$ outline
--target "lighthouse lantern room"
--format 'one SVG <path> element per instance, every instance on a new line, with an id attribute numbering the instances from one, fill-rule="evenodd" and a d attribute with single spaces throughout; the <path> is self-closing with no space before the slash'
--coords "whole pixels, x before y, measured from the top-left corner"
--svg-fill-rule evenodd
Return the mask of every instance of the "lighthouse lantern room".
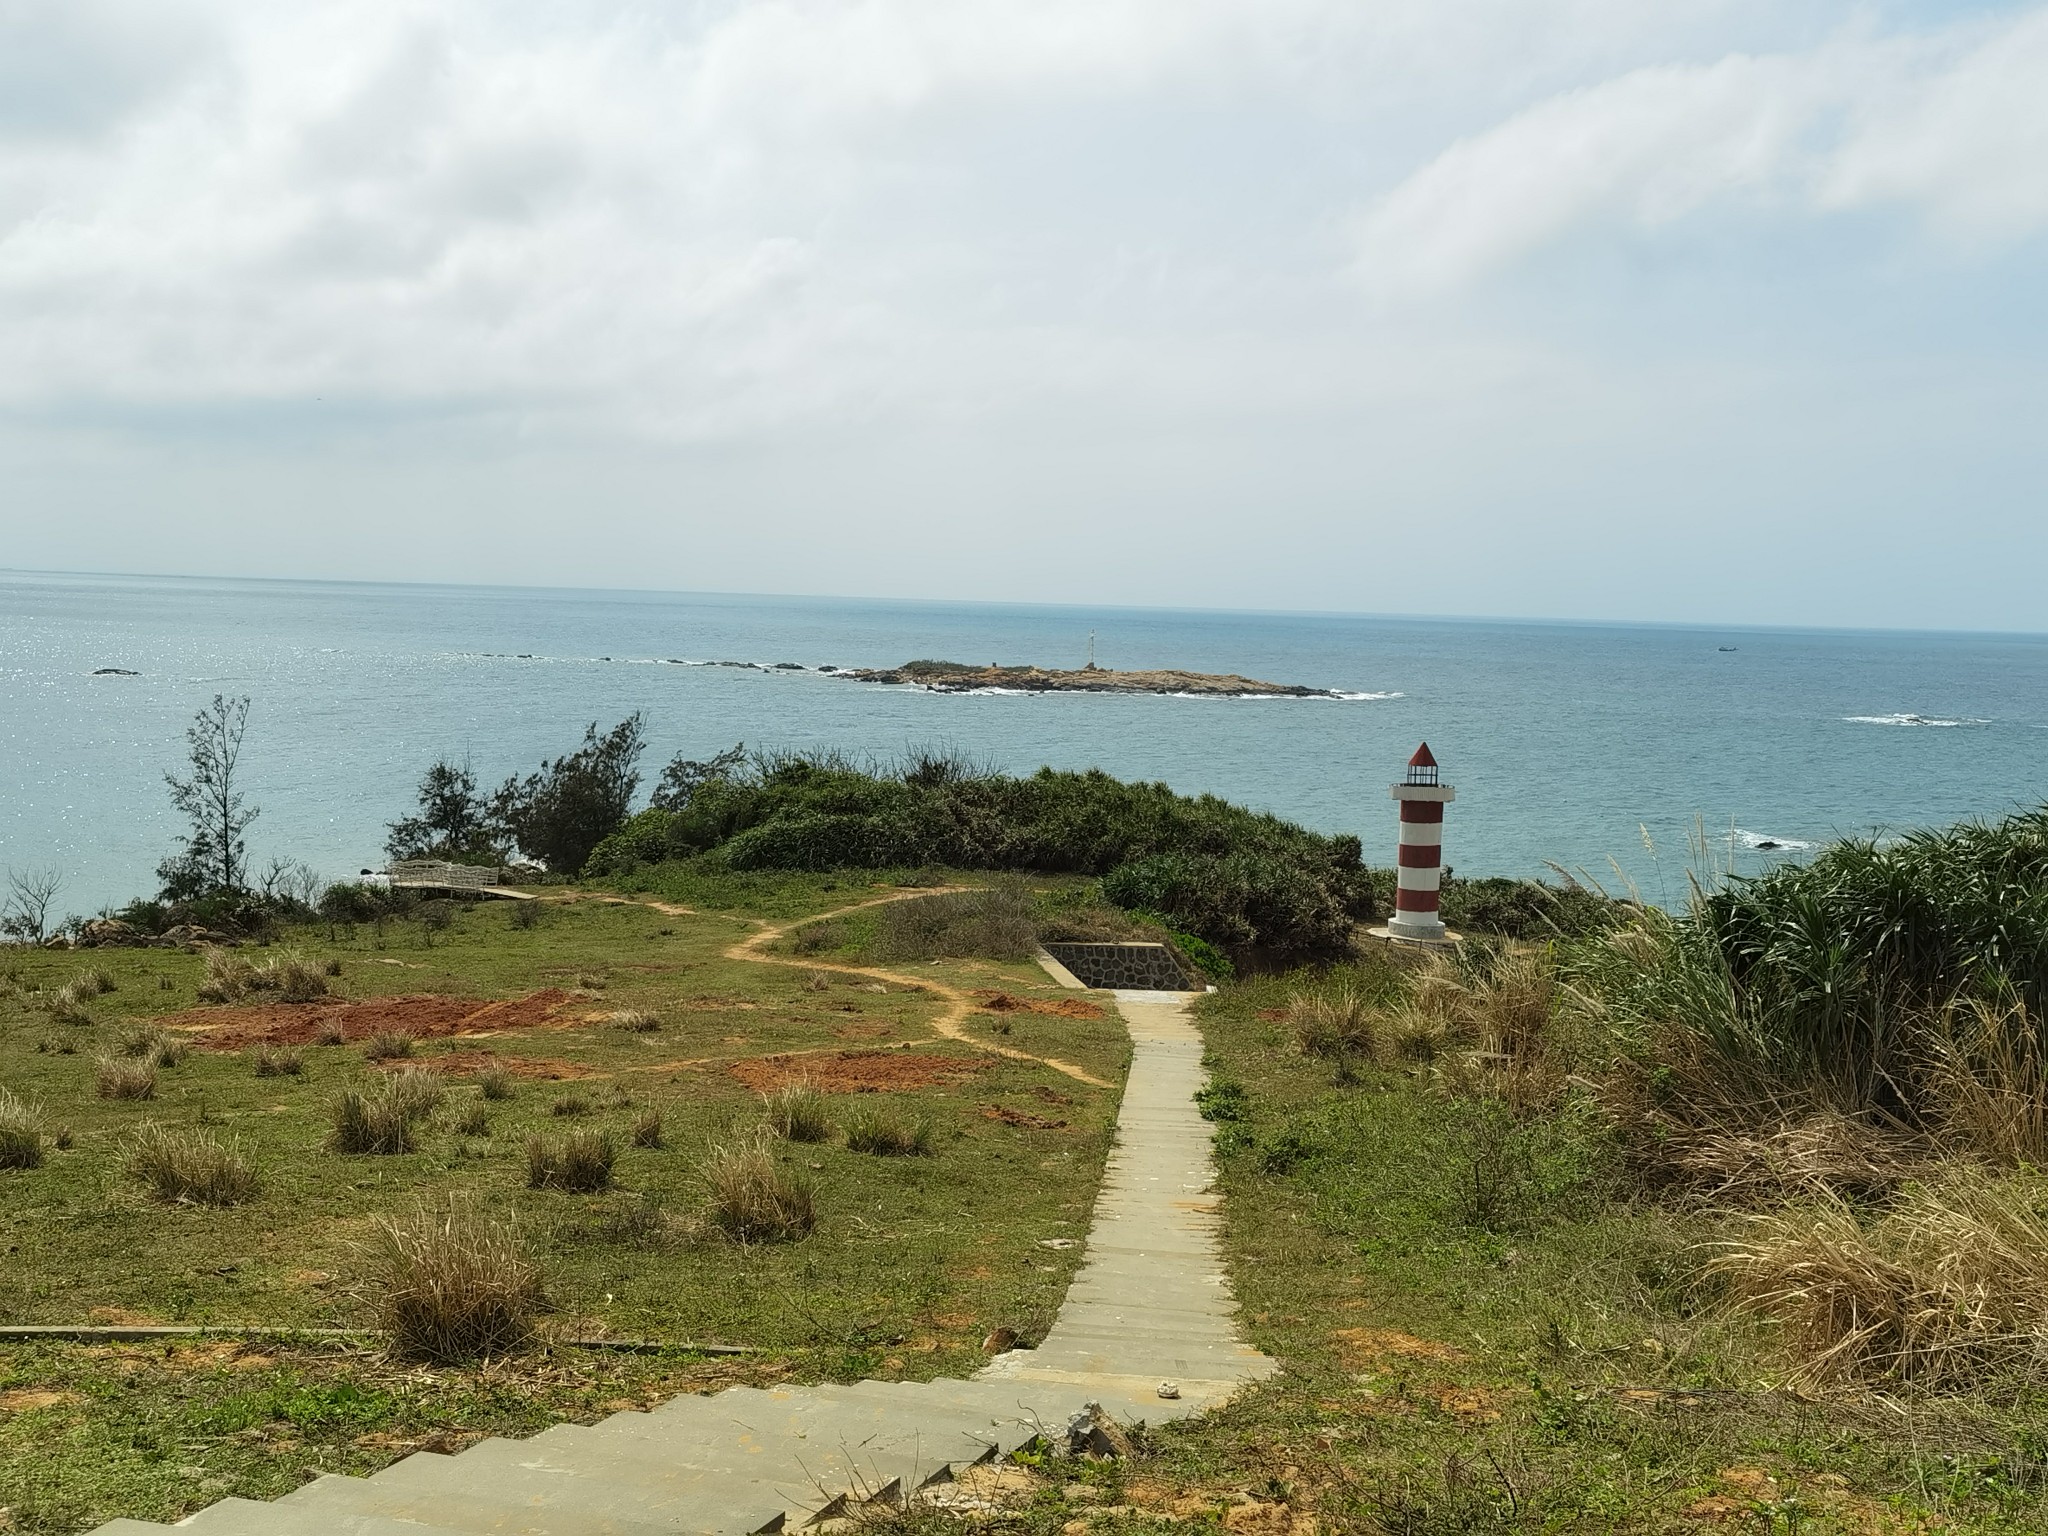
<path id="1" fill-rule="evenodd" d="M 1454 788 L 1441 782 L 1438 764 L 1425 741 L 1410 758 L 1402 781 L 1391 786 L 1392 798 L 1400 804 L 1396 910 L 1385 929 L 1390 938 L 1440 943 L 1450 937 L 1439 916 L 1442 857 L 1441 848 L 1444 805 L 1455 798 Z"/>

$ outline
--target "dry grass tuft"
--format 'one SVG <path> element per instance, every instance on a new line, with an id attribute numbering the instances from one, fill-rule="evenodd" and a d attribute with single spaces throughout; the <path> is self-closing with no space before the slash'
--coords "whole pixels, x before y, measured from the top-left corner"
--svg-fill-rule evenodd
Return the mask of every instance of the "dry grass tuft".
<path id="1" fill-rule="evenodd" d="M 1978 999 L 1946 1010 L 1928 1033 L 1927 1093 L 1938 1119 L 1941 1139 L 1956 1152 L 2009 1168 L 2048 1166 L 2048 1045 L 2038 1022 L 2022 1004 L 1995 1005 Z"/>
<path id="2" fill-rule="evenodd" d="M 804 985 L 806 990 L 813 992 L 824 992 L 830 990 L 832 983 L 832 975 L 826 971 L 814 969 L 806 973 Z"/>
<path id="3" fill-rule="evenodd" d="M 121 1100 L 145 1100 L 155 1098 L 158 1077 L 157 1062 L 154 1055 L 138 1058 L 108 1055 L 99 1057 L 95 1063 L 95 1093 L 102 1098 Z"/>
<path id="4" fill-rule="evenodd" d="M 1741 1307 L 1775 1320 L 1801 1359 L 1800 1375 L 1814 1383 L 1883 1378 L 1960 1391 L 2009 1371 L 2039 1377 L 2048 1363 L 2048 1223 L 2039 1179 L 1997 1176 L 1953 1166 L 1936 1178 L 1907 1186 L 1890 1206 L 1870 1217 L 1831 1193 L 1805 1206 L 1743 1218 L 1741 1235 L 1723 1245 L 1713 1264 Z"/>
<path id="5" fill-rule="evenodd" d="M 409 1121 L 425 1120 L 438 1110 L 445 1096 L 446 1086 L 441 1074 L 430 1067 L 408 1066 L 390 1075 L 386 1080 L 385 1091 Z"/>
<path id="6" fill-rule="evenodd" d="M 432 1113 L 446 1091 L 439 1074 L 425 1069 L 407 1068 L 368 1089 L 345 1088 L 330 1105 L 330 1132 L 326 1143 L 331 1151 L 352 1155 L 402 1155 L 417 1147 L 416 1123 Z"/>
<path id="7" fill-rule="evenodd" d="M 528 1188 L 555 1189 L 576 1193 L 596 1192 L 609 1186 L 617 1150 L 610 1133 L 595 1129 L 578 1129 L 558 1139 L 535 1135 L 527 1137 Z"/>
<path id="8" fill-rule="evenodd" d="M 251 1057 L 254 1075 L 261 1077 L 298 1076 L 304 1071 L 303 1052 L 264 1044 L 257 1047 Z"/>
<path id="9" fill-rule="evenodd" d="M 1822 1195 L 1864 1201 L 1886 1199 L 1924 1163 L 1926 1148 L 1899 1134 L 1880 1130 L 1837 1111 L 1814 1110 L 1779 1123 L 1697 1127 L 1664 1121 L 1653 1127 L 1660 1172 L 1710 1205 L 1756 1207 Z"/>
<path id="10" fill-rule="evenodd" d="M 415 1054 L 416 1040 L 412 1034 L 401 1031 L 381 1031 L 366 1039 L 363 1049 L 364 1059 L 371 1062 L 409 1058 Z"/>
<path id="11" fill-rule="evenodd" d="M 282 950 L 260 966 L 217 946 L 205 951 L 205 979 L 197 992 L 201 1003 L 224 1004 L 240 1002 L 254 996 L 267 996 L 286 1003 L 312 1002 L 330 996 L 329 969 L 294 950 Z"/>
<path id="12" fill-rule="evenodd" d="M 33 1169 L 41 1166 L 44 1157 L 41 1118 L 36 1108 L 5 1087 L 0 1087 L 0 1169 Z"/>
<path id="13" fill-rule="evenodd" d="M 182 1132 L 151 1124 L 141 1128 L 130 1148 L 126 1165 L 131 1176 L 148 1186 L 160 1201 L 223 1207 L 253 1199 L 260 1190 L 256 1174 L 235 1148 L 225 1147 L 205 1132 Z"/>
<path id="14" fill-rule="evenodd" d="M 575 1117 L 587 1114 L 592 1110 L 592 1103 L 587 1095 L 578 1090 L 560 1095 L 550 1104 L 550 1114 L 559 1117 Z"/>
<path id="15" fill-rule="evenodd" d="M 809 1079 L 799 1079 L 784 1084 L 771 1093 L 763 1095 L 767 1123 L 776 1134 L 790 1141 L 812 1143 L 825 1141 L 831 1136 L 833 1127 L 824 1095 Z"/>
<path id="16" fill-rule="evenodd" d="M 511 1100 L 515 1095 L 516 1090 L 513 1076 L 502 1069 L 493 1068 L 481 1073 L 477 1080 L 483 1099 L 495 1101 Z"/>
<path id="17" fill-rule="evenodd" d="M 380 1219 L 369 1251 L 373 1294 L 380 1324 L 396 1353 L 444 1365 L 500 1355 L 519 1348 L 532 1337 L 534 1320 L 545 1299 L 541 1274 L 512 1226 L 492 1220 L 464 1202 L 455 1201 L 445 1208 L 420 1207 L 410 1217 Z"/>
<path id="18" fill-rule="evenodd" d="M 169 1037 L 158 1025 L 143 1024 L 123 1032 L 115 1041 L 116 1049 L 122 1056 L 160 1060 L 162 1051 L 169 1043 Z"/>
<path id="19" fill-rule="evenodd" d="M 1347 986 L 1327 993 L 1297 992 L 1289 996 L 1288 1013 L 1299 1049 L 1305 1054 L 1321 1056 L 1355 1055 L 1370 1059 L 1378 1057 L 1379 1045 L 1371 1010 L 1363 997 Z"/>
<path id="20" fill-rule="evenodd" d="M 611 1015 L 610 1022 L 613 1027 L 632 1033 L 657 1033 L 664 1027 L 661 1018 L 652 1012 L 641 1010 L 625 1010 Z"/>
<path id="21" fill-rule="evenodd" d="M 476 1137 L 488 1137 L 493 1134 L 488 1105 L 480 1099 L 471 1101 L 458 1120 L 456 1128 L 461 1134 Z"/>
<path id="22" fill-rule="evenodd" d="M 660 1149 L 664 1144 L 665 1111 L 659 1106 L 648 1106 L 637 1115 L 631 1128 L 631 1142 L 634 1147 L 646 1149 Z"/>
<path id="23" fill-rule="evenodd" d="M 856 1111 L 845 1123 L 848 1149 L 878 1156 L 927 1156 L 933 1152 L 933 1129 L 929 1120 L 921 1117 L 910 1123 L 903 1121 L 894 1109 L 886 1106 L 875 1106 Z"/>
<path id="24" fill-rule="evenodd" d="M 778 1165 L 770 1139 L 757 1133 L 711 1148 L 699 1171 L 709 1191 L 709 1221 L 726 1235 L 739 1242 L 784 1241 L 799 1239 L 814 1229 L 816 1218 L 814 1191 L 806 1174 Z"/>
<path id="25" fill-rule="evenodd" d="M 342 1025 L 337 1020 L 326 1020 L 319 1025 L 316 1031 L 315 1040 L 318 1045 L 329 1047 L 342 1045 L 345 1040 L 345 1032 Z"/>

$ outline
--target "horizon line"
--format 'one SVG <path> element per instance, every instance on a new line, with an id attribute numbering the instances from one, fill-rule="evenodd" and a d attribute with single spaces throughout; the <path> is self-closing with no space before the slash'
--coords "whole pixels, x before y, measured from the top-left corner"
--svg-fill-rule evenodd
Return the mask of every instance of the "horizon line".
<path id="1" fill-rule="evenodd" d="M 0 566 L 0 577 L 58 577 L 109 580 L 235 583 L 340 588 L 443 589 L 474 592 L 543 593 L 665 598 L 713 598 L 887 604 L 903 606 L 1004 608 L 1116 613 L 1180 614 L 1224 617 L 1375 620 L 1397 622 L 1712 631 L 1760 634 L 1900 635 L 2029 639 L 2048 638 L 2048 630 L 1970 629 L 1901 626 L 1778 624 L 1739 621 L 1588 618 L 1503 614 L 1399 612 L 1380 610 L 1183 607 L 1169 605 L 1034 601 L 1015 599 L 910 597 L 818 592 L 772 592 L 723 589 L 549 585 L 535 583 L 211 574 L 172 572 L 67 570 Z"/>

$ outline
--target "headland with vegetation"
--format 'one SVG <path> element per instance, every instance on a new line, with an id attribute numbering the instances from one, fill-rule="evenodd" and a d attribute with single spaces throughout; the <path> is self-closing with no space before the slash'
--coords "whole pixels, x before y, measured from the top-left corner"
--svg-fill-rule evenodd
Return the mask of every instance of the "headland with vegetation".
<path id="1" fill-rule="evenodd" d="M 1219 986 L 1200 1002 L 1227 1237 L 1247 1333 L 1287 1369 L 1218 1414 L 1136 1436 L 1129 1456 L 1102 1462 L 1027 1454 L 978 1520 L 1025 1533 L 1154 1529 L 1161 1519 L 1277 1533 L 1771 1530 L 2020 1532 L 2048 1523 L 2038 1426 L 2048 1399 L 2048 998 L 2048 812 L 1828 851 L 1754 879 L 1703 869 L 1688 906 L 1668 913 L 1569 883 L 1451 881 L 1445 914 L 1466 942 L 1434 956 L 1360 942 L 1390 883 L 1356 844 L 1205 797 L 1089 774 L 1006 775 L 932 755 L 890 765 L 742 752 L 666 765 L 641 806 L 637 718 L 486 792 L 465 764 L 434 764 L 389 852 L 527 865 L 524 902 L 461 902 L 249 869 L 237 786 L 201 760 L 245 715 L 195 725 L 191 838 L 165 866 L 160 894 L 63 934 L 91 952 L 22 943 L 0 958 L 0 1321 L 238 1324 L 255 1335 L 0 1343 L 0 1502 L 18 1529 L 56 1536 L 118 1513 L 171 1517 L 231 1493 L 272 1497 L 314 1469 L 345 1470 L 723 1382 L 941 1374 L 1042 1331 L 1080 1253 L 1127 1051 L 1109 999 L 1057 992 L 1027 959 L 1044 938 L 1148 936 L 1179 945 Z M 871 1510 L 878 1530 L 952 1530 L 957 1512 Z M 31 887 L 9 910 L 17 937 L 43 937 Z"/>

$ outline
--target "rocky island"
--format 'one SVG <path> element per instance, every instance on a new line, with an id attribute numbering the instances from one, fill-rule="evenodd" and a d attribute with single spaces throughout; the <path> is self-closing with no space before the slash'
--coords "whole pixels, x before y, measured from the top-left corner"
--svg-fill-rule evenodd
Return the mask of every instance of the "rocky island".
<path id="1" fill-rule="evenodd" d="M 1217 675 L 1175 670 L 1116 671 L 1092 666 L 1069 670 L 1046 669 L 1031 665 L 976 665 L 934 660 L 919 660 L 888 669 L 834 669 L 834 675 L 863 682 L 917 686 L 936 691 L 957 692 L 992 689 L 1026 692 L 1091 692 L 1228 697 L 1276 696 L 1334 698 L 1343 696 L 1333 690 L 1261 681 L 1234 674 Z"/>

